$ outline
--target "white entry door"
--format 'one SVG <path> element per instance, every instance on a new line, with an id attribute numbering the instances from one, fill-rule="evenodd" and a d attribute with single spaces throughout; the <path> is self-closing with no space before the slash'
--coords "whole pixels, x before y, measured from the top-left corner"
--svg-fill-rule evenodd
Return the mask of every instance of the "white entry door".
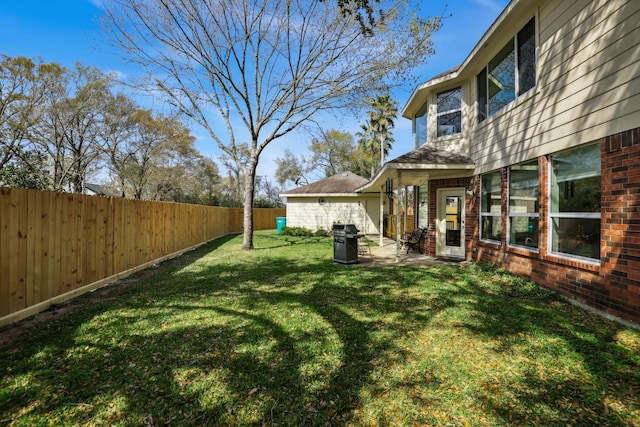
<path id="1" fill-rule="evenodd" d="M 436 249 L 436 255 L 440 256 L 465 257 L 465 195 L 464 188 L 438 189 L 437 208 Z"/>

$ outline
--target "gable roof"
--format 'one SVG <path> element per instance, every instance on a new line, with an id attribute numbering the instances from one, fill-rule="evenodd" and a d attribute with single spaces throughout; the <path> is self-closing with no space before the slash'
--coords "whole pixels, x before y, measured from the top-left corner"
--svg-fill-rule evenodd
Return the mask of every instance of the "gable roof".
<path id="1" fill-rule="evenodd" d="M 471 158 L 459 153 L 443 150 L 424 144 L 422 146 L 385 163 L 383 167 L 371 181 L 358 188 L 358 192 L 379 192 L 388 178 L 395 179 L 402 173 L 402 185 L 419 185 L 428 179 L 463 176 L 470 176 L 475 168 L 475 164 Z"/>
<path id="2" fill-rule="evenodd" d="M 280 194 L 280 197 L 288 197 L 292 196 L 303 197 L 312 197 L 333 195 L 348 196 L 357 196 L 356 190 L 366 184 L 368 180 L 351 172 L 343 172 L 307 185 L 290 190 Z"/>
<path id="3" fill-rule="evenodd" d="M 84 183 L 84 188 L 96 194 L 96 195 L 114 197 L 121 197 L 121 194 L 119 194 L 113 191 L 108 190 L 107 188 L 103 186 L 98 184 L 88 183 Z"/>

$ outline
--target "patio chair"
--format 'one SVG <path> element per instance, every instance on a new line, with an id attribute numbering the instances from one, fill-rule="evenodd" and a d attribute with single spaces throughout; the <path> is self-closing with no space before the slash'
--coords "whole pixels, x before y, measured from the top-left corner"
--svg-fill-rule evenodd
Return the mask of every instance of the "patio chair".
<path id="1" fill-rule="evenodd" d="M 419 229 L 414 229 L 412 233 L 402 233 L 400 240 L 402 244 L 402 249 L 406 251 L 406 254 L 408 254 L 410 249 L 415 250 L 422 254 L 423 253 L 421 245 L 422 239 L 427 237 L 427 228 L 422 229 L 418 228 Z"/>

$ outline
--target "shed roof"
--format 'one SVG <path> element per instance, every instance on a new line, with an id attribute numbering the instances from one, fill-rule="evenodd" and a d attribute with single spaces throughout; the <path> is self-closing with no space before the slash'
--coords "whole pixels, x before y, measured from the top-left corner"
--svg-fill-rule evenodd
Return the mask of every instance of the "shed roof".
<path id="1" fill-rule="evenodd" d="M 351 172 L 343 172 L 304 186 L 298 187 L 280 194 L 281 197 L 290 197 L 292 196 L 303 197 L 335 195 L 342 195 L 357 196 L 356 190 L 366 184 L 369 180 Z"/>

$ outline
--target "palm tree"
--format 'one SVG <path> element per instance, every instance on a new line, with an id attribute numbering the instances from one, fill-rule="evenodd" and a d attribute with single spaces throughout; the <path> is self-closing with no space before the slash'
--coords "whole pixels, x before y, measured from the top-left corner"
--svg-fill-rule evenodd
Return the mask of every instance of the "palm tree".
<path id="1" fill-rule="evenodd" d="M 368 112 L 369 118 L 365 125 L 361 126 L 365 133 L 359 133 L 361 144 L 365 143 L 372 151 L 375 144 L 375 151 L 380 154 L 380 167 L 384 165 L 385 158 L 388 154 L 394 141 L 391 131 L 393 129 L 398 110 L 396 101 L 391 99 L 389 94 L 384 95 L 379 95 L 369 101 L 372 109 Z"/>
<path id="2" fill-rule="evenodd" d="M 376 136 L 375 127 L 371 120 L 367 120 L 364 125 L 361 125 L 361 132 L 357 132 L 356 135 L 358 138 L 359 148 L 366 158 L 366 164 L 368 164 L 370 168 L 370 178 L 374 177 L 376 164 L 375 159 L 379 157 L 379 140 Z"/>

